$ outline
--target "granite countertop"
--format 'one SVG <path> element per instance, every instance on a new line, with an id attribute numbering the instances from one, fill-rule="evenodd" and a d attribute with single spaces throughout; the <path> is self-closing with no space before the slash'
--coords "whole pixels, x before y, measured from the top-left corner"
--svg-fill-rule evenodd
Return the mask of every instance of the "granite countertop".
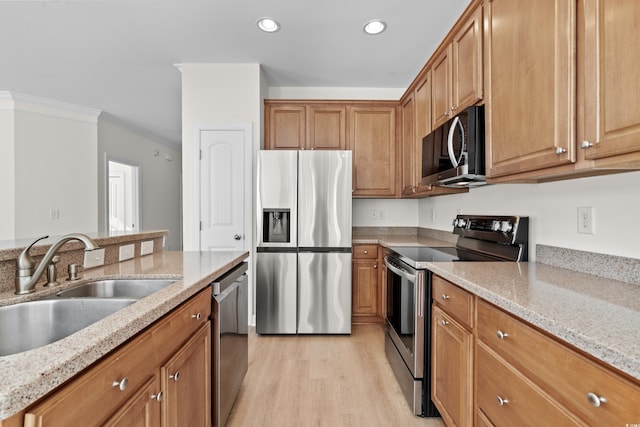
<path id="1" fill-rule="evenodd" d="M 415 235 L 372 235 L 352 235 L 352 244 L 378 244 L 386 247 L 401 246 L 405 246 L 409 247 L 414 246 L 428 246 L 432 247 L 455 246 L 455 243 L 450 242 L 434 238 Z"/>
<path id="2" fill-rule="evenodd" d="M 81 281 L 71 284 L 65 283 L 53 289 L 45 290 L 39 287 L 36 293 L 25 296 L 15 296 L 12 291 L 0 293 L 0 303 L 7 304 L 45 296 L 90 280 L 120 277 L 125 278 L 177 278 L 177 282 L 63 339 L 40 348 L 12 355 L 0 357 L 0 371 L 4 373 L 0 390 L 0 421 L 22 410 L 141 331 L 155 321 L 207 286 L 214 279 L 225 273 L 248 257 L 248 252 L 160 252 L 126 261 L 102 267 L 85 270 Z"/>
<path id="3" fill-rule="evenodd" d="M 428 263 L 429 270 L 505 310 L 603 361 L 640 381 L 640 286 L 540 263 L 481 262 L 448 262 L 444 263 Z"/>

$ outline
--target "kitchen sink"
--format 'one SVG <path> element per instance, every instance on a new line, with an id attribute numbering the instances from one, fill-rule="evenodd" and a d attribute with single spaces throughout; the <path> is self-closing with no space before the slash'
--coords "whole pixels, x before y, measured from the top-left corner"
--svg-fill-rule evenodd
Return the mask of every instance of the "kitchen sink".
<path id="1" fill-rule="evenodd" d="M 72 334 L 137 301 L 133 298 L 111 298 L 107 299 L 91 298 L 75 298 L 71 299 L 47 299 L 21 303 L 0 307 L 0 357 L 37 348 L 55 342 Z"/>
<path id="2" fill-rule="evenodd" d="M 91 282 L 57 293 L 56 296 L 67 298 L 128 298 L 139 299 L 147 296 L 176 282 L 178 279 L 113 279 L 111 280 L 103 280 Z"/>

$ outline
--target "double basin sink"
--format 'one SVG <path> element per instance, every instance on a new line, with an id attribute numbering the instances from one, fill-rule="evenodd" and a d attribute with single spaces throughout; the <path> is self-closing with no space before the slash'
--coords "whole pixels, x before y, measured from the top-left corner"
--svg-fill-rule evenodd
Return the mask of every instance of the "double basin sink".
<path id="1" fill-rule="evenodd" d="M 57 293 L 42 299 L 0 307 L 0 357 L 38 348 L 66 337 L 165 287 L 175 283 L 178 279 L 115 279 L 89 282 Z"/>

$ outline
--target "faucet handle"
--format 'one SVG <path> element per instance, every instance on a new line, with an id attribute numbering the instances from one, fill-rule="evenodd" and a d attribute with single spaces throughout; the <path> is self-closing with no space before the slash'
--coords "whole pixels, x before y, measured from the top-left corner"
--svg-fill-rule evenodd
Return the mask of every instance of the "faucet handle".
<path id="1" fill-rule="evenodd" d="M 16 260 L 16 267 L 18 276 L 31 276 L 35 267 L 35 263 L 31 257 L 29 253 L 32 246 L 39 241 L 50 237 L 47 235 L 38 238 L 31 243 L 24 249 Z"/>

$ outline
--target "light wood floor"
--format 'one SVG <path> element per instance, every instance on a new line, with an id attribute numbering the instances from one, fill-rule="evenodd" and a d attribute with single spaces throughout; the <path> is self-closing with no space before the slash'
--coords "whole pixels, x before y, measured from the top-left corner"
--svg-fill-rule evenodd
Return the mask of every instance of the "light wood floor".
<path id="1" fill-rule="evenodd" d="M 227 423 L 227 427 L 264 426 L 364 426 L 410 426 L 439 427 L 444 426 L 439 418 L 423 418 L 414 416 L 404 398 L 385 357 L 383 331 L 379 325 L 353 325 L 351 336 L 259 336 L 250 331 L 249 340 L 249 368 L 239 395 Z"/>

